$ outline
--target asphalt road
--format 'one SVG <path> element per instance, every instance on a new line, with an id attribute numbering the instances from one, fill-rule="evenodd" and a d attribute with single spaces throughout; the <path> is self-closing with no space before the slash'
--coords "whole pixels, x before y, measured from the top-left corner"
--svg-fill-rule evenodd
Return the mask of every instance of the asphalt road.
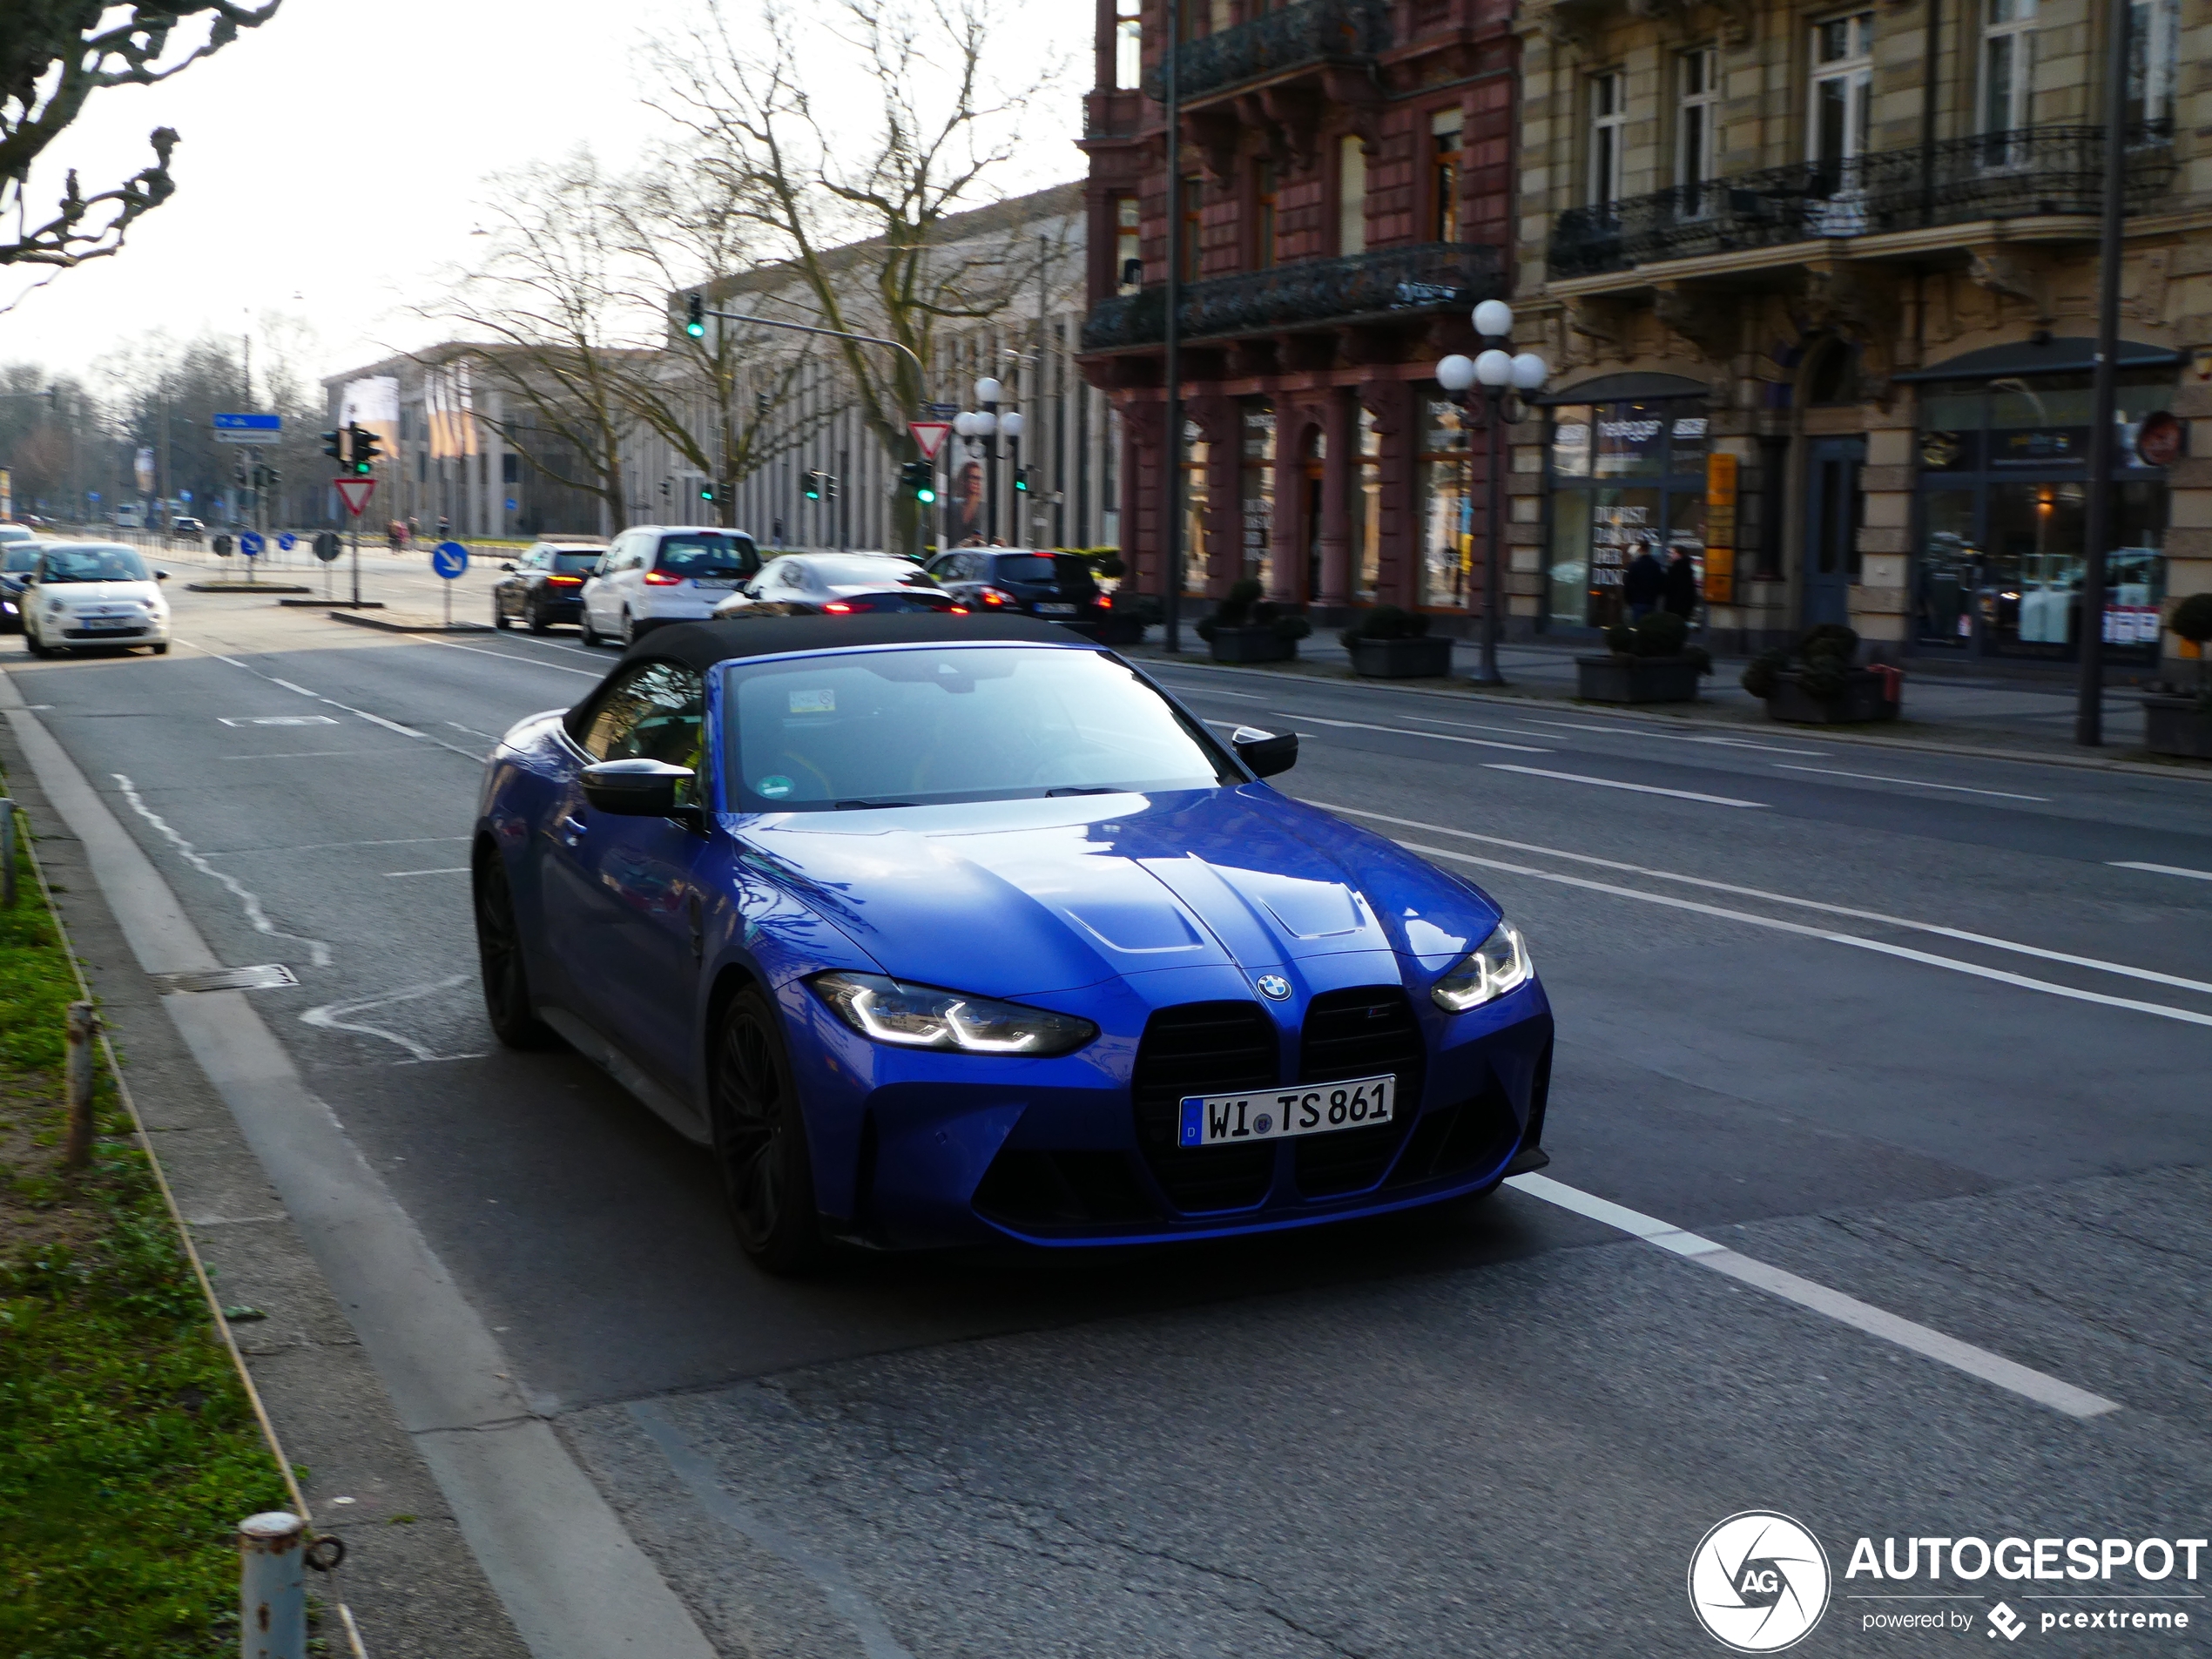
<path id="1" fill-rule="evenodd" d="M 704 1159 L 578 1058 L 496 1052 L 475 988 L 464 840 L 489 738 L 520 716 L 576 700 L 612 659 L 570 636 L 394 639 L 257 604 L 179 594 L 172 655 L 4 665 L 230 963 L 287 962 L 301 983 L 255 1001 L 504 1345 L 523 1383 L 725 1654 L 967 1656 L 1710 1654 L 1683 1588 L 1693 1547 L 1724 1515 L 1772 1507 L 1808 1525 L 1831 1557 L 1838 1600 L 1803 1652 L 1881 1653 L 1990 1635 L 1981 1616 L 2002 1593 L 2026 1614 L 2117 1584 L 1947 1582 L 1971 1627 L 1945 1635 L 1863 1629 L 1901 1588 L 1843 1575 L 1858 1536 L 2204 1536 L 2212 1507 L 2206 1419 L 2212 974 L 2212 784 L 1878 750 L 1808 733 L 1677 734 L 1586 712 L 1172 668 L 1163 674 L 1207 718 L 1299 731 L 1305 758 L 1279 784 L 1472 874 L 1526 927 L 1559 1016 L 1551 1177 L 2120 1406 L 2082 1418 L 1525 1190 L 1411 1218 L 1250 1244 L 1072 1258 L 997 1254 L 850 1262 L 805 1285 L 757 1276 L 729 1242 Z M 2067 1653 L 2185 1652 L 2195 1632 L 2033 1637 Z"/>

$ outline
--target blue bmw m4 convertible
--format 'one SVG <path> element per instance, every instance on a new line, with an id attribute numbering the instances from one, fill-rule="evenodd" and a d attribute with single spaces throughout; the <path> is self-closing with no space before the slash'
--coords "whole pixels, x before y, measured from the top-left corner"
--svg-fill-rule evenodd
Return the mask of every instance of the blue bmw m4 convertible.
<path id="1" fill-rule="evenodd" d="M 638 641 L 582 704 L 517 724 L 489 759 L 471 861 L 485 997 L 498 1037 L 520 1048 L 565 1039 L 713 1155 L 740 1243 L 765 1267 L 799 1271 L 836 1240 L 905 1248 L 1007 1238 L 1055 1246 L 1172 1240 L 1299 1226 L 1486 1191 L 1510 1173 L 1540 1167 L 1553 1022 L 1522 937 L 1480 890 L 1262 781 L 1295 763 L 1297 738 L 1240 728 L 1225 741 L 1116 655 L 1051 624 L 1009 617 L 759 618 L 668 626 Z"/>

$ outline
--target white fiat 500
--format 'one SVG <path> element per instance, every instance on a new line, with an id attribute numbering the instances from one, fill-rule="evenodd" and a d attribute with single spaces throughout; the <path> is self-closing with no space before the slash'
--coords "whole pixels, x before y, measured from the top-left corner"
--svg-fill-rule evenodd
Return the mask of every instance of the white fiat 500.
<path id="1" fill-rule="evenodd" d="M 21 623 L 28 651 L 37 658 L 84 648 L 147 645 L 158 655 L 168 652 L 170 638 L 170 607 L 158 585 L 169 573 L 150 570 L 135 548 L 109 543 L 52 543 L 45 547 L 23 591 Z"/>

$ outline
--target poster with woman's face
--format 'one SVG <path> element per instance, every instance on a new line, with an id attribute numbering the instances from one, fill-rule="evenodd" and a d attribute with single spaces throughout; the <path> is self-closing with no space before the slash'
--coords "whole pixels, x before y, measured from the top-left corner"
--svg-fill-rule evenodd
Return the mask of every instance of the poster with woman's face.
<path id="1" fill-rule="evenodd" d="M 972 537 L 982 537 L 985 525 L 985 476 L 982 462 L 970 459 L 957 466 L 950 502 L 948 505 L 947 542 L 951 547 L 965 544 Z"/>

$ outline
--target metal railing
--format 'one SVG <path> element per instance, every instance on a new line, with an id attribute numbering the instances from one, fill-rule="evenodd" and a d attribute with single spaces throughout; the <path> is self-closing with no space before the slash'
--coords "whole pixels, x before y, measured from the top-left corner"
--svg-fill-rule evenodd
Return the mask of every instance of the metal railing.
<path id="1" fill-rule="evenodd" d="M 1503 264 L 1499 248 L 1485 245 L 1431 242 L 1335 258 L 1302 261 L 1184 285 L 1179 327 L 1185 341 L 1446 308 L 1462 308 L 1503 293 Z M 1165 289 L 1157 287 L 1103 301 L 1088 315 L 1082 335 L 1084 350 L 1101 350 L 1158 343 L 1165 335 Z"/>
<path id="2" fill-rule="evenodd" d="M 1606 205 L 1570 209 L 1559 215 L 1549 243 L 1548 273 L 1556 280 L 1588 276 L 1650 264 L 1831 238 L 1856 237 L 1995 219 L 2097 213 L 2101 200 L 2104 134 L 2101 126 L 2048 126 L 1990 133 L 1828 163 L 1810 161 L 1673 188 Z M 2127 206 L 2133 211 L 2149 206 L 2168 188 L 2175 170 L 2169 125 L 2161 123 L 2141 131 L 2131 142 Z"/>
<path id="3" fill-rule="evenodd" d="M 1296 3 L 1179 46 L 1176 55 L 1179 97 L 1185 104 L 1238 84 L 1312 64 L 1365 61 L 1391 44 L 1389 0 L 1299 0 Z M 1157 100 L 1164 97 L 1164 75 L 1157 65 L 1145 77 L 1144 90 Z"/>

